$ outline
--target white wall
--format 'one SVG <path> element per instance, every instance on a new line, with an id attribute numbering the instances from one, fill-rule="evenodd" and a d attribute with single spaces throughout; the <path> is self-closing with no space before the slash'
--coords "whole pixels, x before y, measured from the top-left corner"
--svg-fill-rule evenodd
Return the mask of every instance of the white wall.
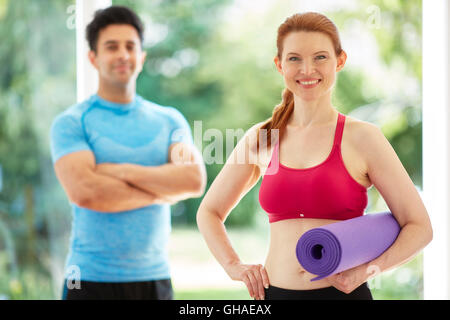
<path id="1" fill-rule="evenodd" d="M 450 117 L 449 80 L 450 76 L 449 55 L 449 42 L 450 32 L 449 27 L 450 9 L 449 0 L 435 0 L 431 1 L 423 1 L 423 153 L 423 176 L 424 200 L 432 221 L 433 229 L 433 241 L 424 249 L 424 299 L 450 299 L 450 198 Z"/>
<path id="2" fill-rule="evenodd" d="M 97 9 L 106 8 L 112 4 L 112 0 L 76 0 L 76 25 L 77 57 L 77 102 L 81 102 L 97 91 L 98 87 L 98 76 L 96 70 L 90 63 L 87 56 L 88 55 L 89 47 L 85 35 L 86 27 L 93 18 L 94 14 Z"/>

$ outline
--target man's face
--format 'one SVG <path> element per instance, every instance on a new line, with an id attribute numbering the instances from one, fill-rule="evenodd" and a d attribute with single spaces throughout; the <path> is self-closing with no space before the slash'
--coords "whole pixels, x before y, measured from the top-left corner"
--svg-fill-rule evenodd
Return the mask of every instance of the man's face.
<path id="1" fill-rule="evenodd" d="M 102 29 L 99 33 L 97 44 L 97 52 L 89 51 L 89 58 L 91 62 L 98 71 L 100 76 L 100 81 L 105 81 L 112 85 L 121 86 L 126 86 L 132 82 L 135 82 L 142 69 L 146 56 L 146 52 L 142 51 L 140 39 L 137 31 L 133 26 L 125 24 L 114 24 Z"/>

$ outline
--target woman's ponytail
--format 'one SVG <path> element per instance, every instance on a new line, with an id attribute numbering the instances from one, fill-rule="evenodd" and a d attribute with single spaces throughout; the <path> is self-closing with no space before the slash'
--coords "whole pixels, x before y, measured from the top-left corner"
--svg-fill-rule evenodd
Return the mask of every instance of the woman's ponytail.
<path id="1" fill-rule="evenodd" d="M 285 88 L 282 94 L 282 101 L 274 108 L 273 112 L 272 117 L 261 126 L 258 131 L 257 138 L 257 147 L 259 151 L 260 142 L 259 138 L 261 137 L 260 130 L 267 130 L 267 148 L 271 148 L 272 136 L 272 130 L 278 129 L 278 139 L 281 139 L 286 127 L 288 121 L 294 109 L 294 100 L 293 93 L 289 89 Z"/>

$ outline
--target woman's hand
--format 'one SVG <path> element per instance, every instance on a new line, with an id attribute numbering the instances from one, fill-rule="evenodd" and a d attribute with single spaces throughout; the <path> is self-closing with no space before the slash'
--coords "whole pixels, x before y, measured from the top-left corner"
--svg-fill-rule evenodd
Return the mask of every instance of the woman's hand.
<path id="1" fill-rule="evenodd" d="M 333 286 L 337 289 L 347 294 L 351 293 L 354 290 L 369 279 L 371 275 L 368 271 L 369 269 L 367 264 L 364 264 L 353 268 L 330 276 L 325 279 Z"/>
<path id="2" fill-rule="evenodd" d="M 227 273 L 231 279 L 244 282 L 247 287 L 249 293 L 251 297 L 257 300 L 264 300 L 264 288 L 269 288 L 269 281 L 267 273 L 264 267 L 260 264 L 256 265 L 252 265 L 239 263 L 236 263 L 231 265 L 225 269 Z"/>

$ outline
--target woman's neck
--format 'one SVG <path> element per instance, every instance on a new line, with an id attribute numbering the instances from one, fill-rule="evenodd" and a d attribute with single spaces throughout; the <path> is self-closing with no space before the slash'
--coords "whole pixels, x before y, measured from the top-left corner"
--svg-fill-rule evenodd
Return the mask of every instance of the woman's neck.
<path id="1" fill-rule="evenodd" d="M 338 112 L 331 104 L 331 96 L 325 96 L 319 99 L 315 100 L 306 101 L 301 99 L 294 95 L 294 108 L 293 112 L 287 125 L 299 128 L 307 128 L 327 123 L 334 120 Z"/>

